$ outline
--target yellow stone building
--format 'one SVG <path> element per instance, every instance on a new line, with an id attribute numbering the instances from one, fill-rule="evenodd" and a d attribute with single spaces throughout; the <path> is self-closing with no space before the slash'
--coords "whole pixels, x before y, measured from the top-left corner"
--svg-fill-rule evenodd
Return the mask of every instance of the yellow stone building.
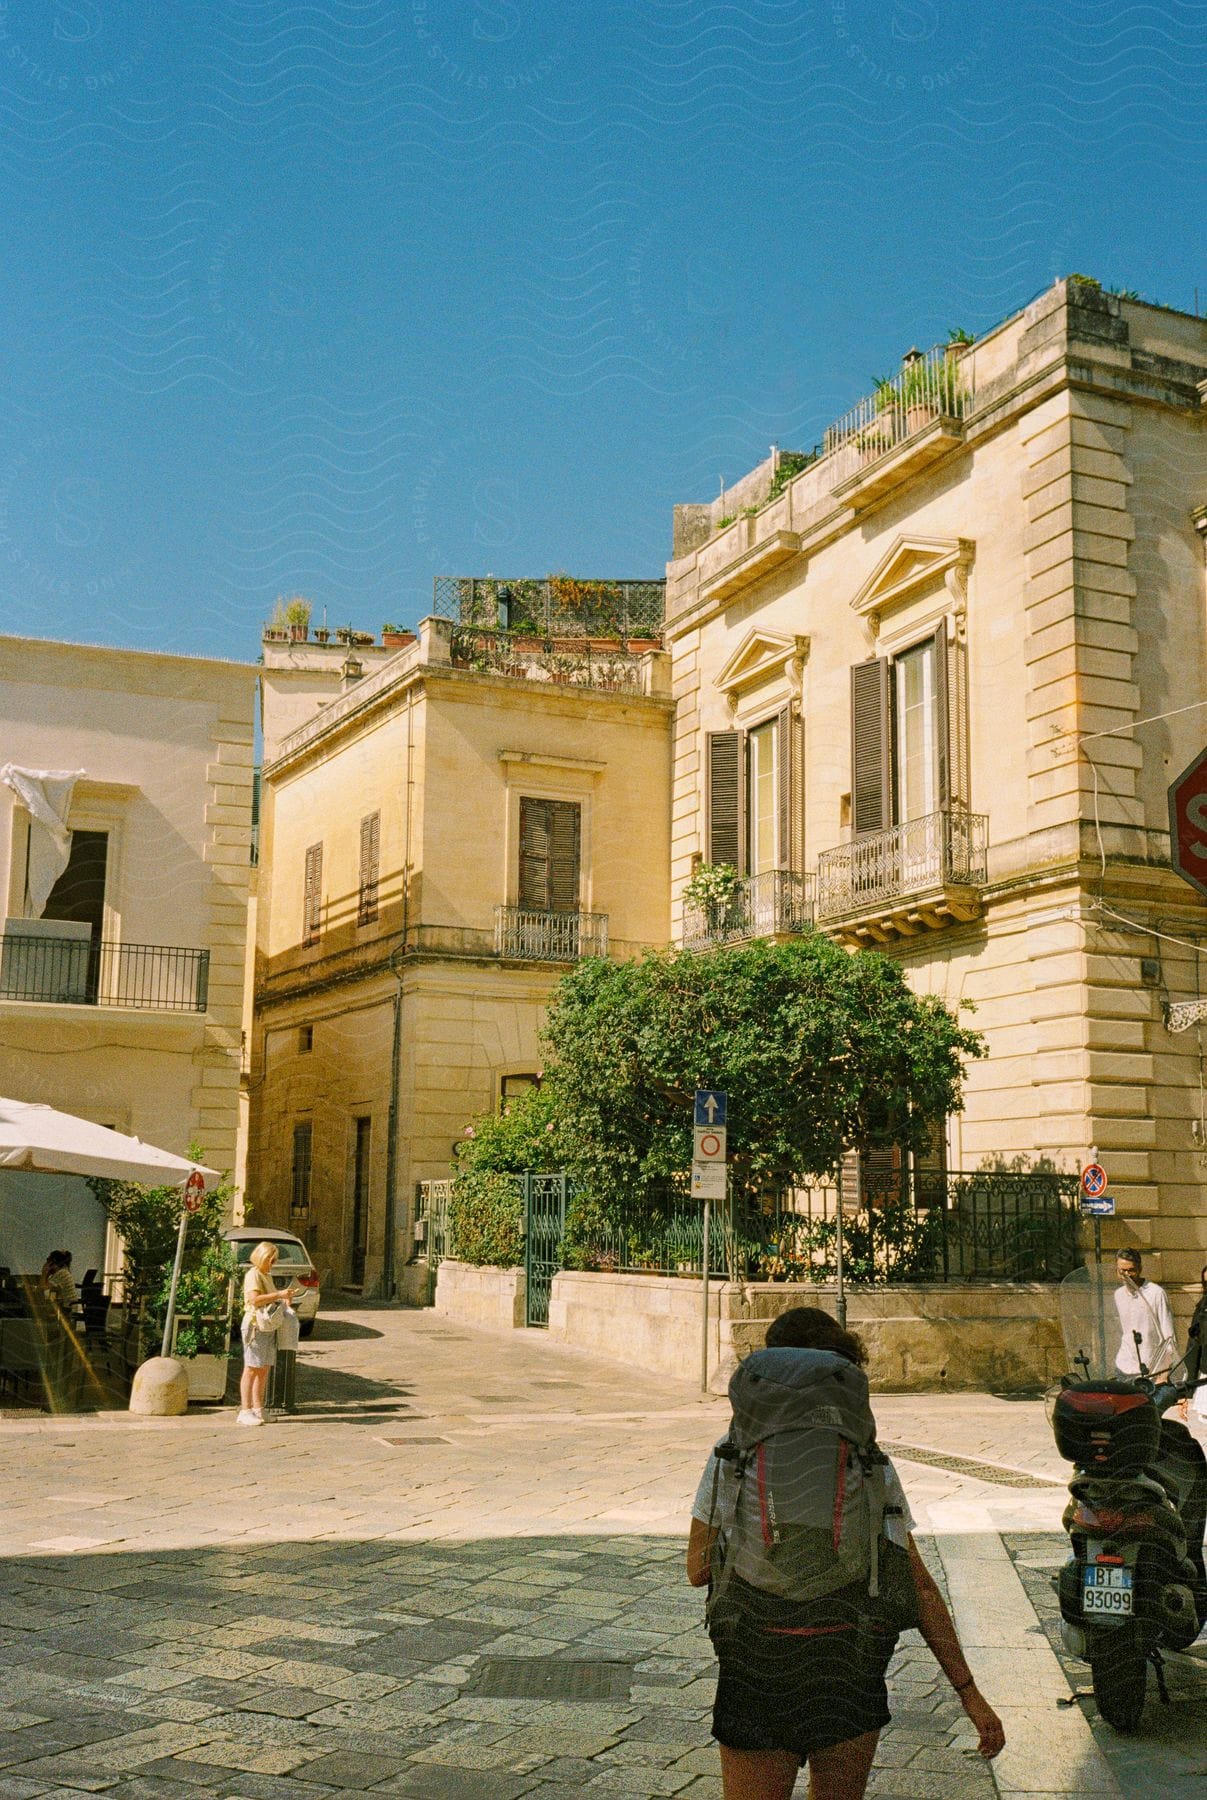
<path id="1" fill-rule="evenodd" d="M 239 1088 L 251 838 L 256 670 L 251 665 L 0 636 L 0 711 L 5 769 L 0 771 L 0 885 L 5 905 L 0 951 L 0 1093 L 60 1108 L 182 1154 L 197 1141 L 208 1162 L 242 1179 Z M 54 1247 L 71 1247 L 77 1272 L 114 1260 L 102 1215 L 82 1179 L 0 1174 L 0 1262 L 24 1273 Z"/>
<path id="2" fill-rule="evenodd" d="M 978 342 L 908 355 L 898 376 L 831 428 L 812 458 L 774 455 L 713 504 L 677 507 L 665 632 L 676 708 L 671 875 L 676 939 L 687 943 L 815 928 L 899 960 L 913 985 L 957 1007 L 972 1001 L 990 1056 L 969 1070 L 967 1111 L 950 1122 L 945 1153 L 952 1167 L 1078 1165 L 1097 1152 L 1120 1210 L 1107 1240 L 1154 1250 L 1154 1275 L 1195 1284 L 1207 1251 L 1207 1146 L 1201 1034 L 1168 1030 L 1168 1006 L 1201 993 L 1207 907 L 1170 869 L 1166 787 L 1207 741 L 1203 509 L 1207 499 L 1207 321 L 1112 295 L 1076 277 L 1059 283 Z M 682 903 L 683 888 L 700 862 L 736 865 L 744 876 L 740 904 L 720 921 Z"/>
<path id="3" fill-rule="evenodd" d="M 669 940 L 671 721 L 667 660 L 654 641 L 575 644 L 478 629 L 435 616 L 423 622 L 416 641 L 390 649 L 265 641 L 263 679 L 264 744 L 250 1097 L 249 1189 L 258 1221 L 296 1228 L 339 1284 L 375 1292 L 419 1293 L 412 1257 L 415 1183 L 448 1174 L 453 1145 L 471 1119 L 532 1082 L 540 1068 L 539 1028 L 551 986 L 582 953 L 628 957 Z M 507 621 L 510 589 L 493 584 L 486 617 Z"/>

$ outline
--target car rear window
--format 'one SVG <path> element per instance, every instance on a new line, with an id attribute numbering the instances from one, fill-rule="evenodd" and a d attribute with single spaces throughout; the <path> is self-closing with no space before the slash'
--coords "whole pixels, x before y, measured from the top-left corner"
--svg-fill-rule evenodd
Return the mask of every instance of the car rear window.
<path id="1" fill-rule="evenodd" d="M 236 1261 L 239 1266 L 245 1266 L 249 1264 L 251 1253 L 258 1242 L 267 1241 L 274 1244 L 278 1249 L 278 1259 L 281 1263 L 309 1265 L 310 1259 L 305 1247 L 297 1239 L 282 1239 L 272 1238 L 267 1240 L 256 1239 L 248 1240 L 236 1240 L 233 1246 Z"/>

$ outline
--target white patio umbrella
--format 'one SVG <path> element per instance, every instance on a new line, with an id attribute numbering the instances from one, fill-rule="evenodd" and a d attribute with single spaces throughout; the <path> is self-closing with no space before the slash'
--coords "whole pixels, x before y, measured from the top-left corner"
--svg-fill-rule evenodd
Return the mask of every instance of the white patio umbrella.
<path id="1" fill-rule="evenodd" d="M 209 1191 L 220 1183 L 221 1173 L 128 1136 L 42 1104 L 0 1097 L 0 1169 L 99 1177 L 157 1186 L 180 1185 L 197 1169 Z"/>

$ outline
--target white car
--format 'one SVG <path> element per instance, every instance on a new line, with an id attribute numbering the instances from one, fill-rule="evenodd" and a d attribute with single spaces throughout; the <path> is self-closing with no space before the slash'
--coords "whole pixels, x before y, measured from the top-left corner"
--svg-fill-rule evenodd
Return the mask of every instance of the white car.
<path id="1" fill-rule="evenodd" d="M 294 1233 L 281 1229 L 249 1226 L 230 1229 L 224 1233 L 225 1240 L 231 1247 L 239 1272 L 246 1271 L 252 1250 L 259 1242 L 269 1242 L 278 1247 L 278 1258 L 271 1271 L 271 1279 L 281 1288 L 294 1284 L 304 1289 L 295 1302 L 295 1309 L 299 1316 L 301 1337 L 309 1337 L 313 1332 L 320 1301 L 320 1277 L 305 1246 Z"/>

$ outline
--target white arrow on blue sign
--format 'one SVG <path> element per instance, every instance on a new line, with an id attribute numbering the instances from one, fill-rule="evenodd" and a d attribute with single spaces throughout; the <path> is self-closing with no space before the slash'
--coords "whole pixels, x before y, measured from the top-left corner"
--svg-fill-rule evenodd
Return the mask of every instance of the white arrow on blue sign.
<path id="1" fill-rule="evenodd" d="M 1114 1197 L 1104 1195 L 1100 1197 L 1083 1197 L 1081 1204 L 1081 1210 L 1084 1216 L 1115 1216 L 1116 1205 Z"/>
<path id="2" fill-rule="evenodd" d="M 727 1093 L 716 1090 L 701 1089 L 695 1091 L 695 1101 L 694 1122 L 696 1126 L 724 1126 L 727 1122 Z"/>

